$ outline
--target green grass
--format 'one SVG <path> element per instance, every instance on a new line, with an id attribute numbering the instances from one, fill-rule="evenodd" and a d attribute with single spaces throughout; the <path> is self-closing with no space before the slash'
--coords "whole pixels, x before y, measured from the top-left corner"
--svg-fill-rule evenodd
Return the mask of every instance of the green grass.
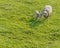
<path id="1" fill-rule="evenodd" d="M 59 48 L 60 46 L 60 0 L 0 0 L 0 48 Z M 50 19 L 44 20 L 44 17 L 42 21 L 41 23 L 39 19 L 36 21 L 34 18 L 34 11 L 37 10 L 41 12 L 41 11 L 45 5 L 51 5 L 53 8 L 53 12 L 49 18 Z"/>

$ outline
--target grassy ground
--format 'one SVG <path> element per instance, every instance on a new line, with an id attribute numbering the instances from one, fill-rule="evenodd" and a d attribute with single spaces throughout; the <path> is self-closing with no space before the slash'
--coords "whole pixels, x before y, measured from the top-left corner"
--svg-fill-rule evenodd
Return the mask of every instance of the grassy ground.
<path id="1" fill-rule="evenodd" d="M 60 0 L 0 0 L 0 48 L 60 48 Z M 34 17 L 34 12 L 35 10 L 39 10 L 41 13 L 41 11 L 46 4 L 47 6 L 47 4 L 51 5 L 53 8 L 53 12 L 50 18 L 46 20 L 44 20 L 44 17 L 41 23 L 39 19 L 37 21 L 33 19 Z"/>

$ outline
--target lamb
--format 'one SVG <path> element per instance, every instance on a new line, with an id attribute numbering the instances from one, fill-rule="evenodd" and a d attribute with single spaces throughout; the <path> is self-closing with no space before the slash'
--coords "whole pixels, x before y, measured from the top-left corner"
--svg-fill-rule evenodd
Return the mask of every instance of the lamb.
<path id="1" fill-rule="evenodd" d="M 46 5 L 43 10 L 42 13 L 42 15 L 46 18 L 48 18 L 52 12 L 52 6 L 48 5 Z"/>
<path id="2" fill-rule="evenodd" d="M 40 13 L 38 13 L 40 12 L 36 10 L 35 13 L 35 17 L 37 21 L 38 17 L 42 18 L 42 14 Z"/>

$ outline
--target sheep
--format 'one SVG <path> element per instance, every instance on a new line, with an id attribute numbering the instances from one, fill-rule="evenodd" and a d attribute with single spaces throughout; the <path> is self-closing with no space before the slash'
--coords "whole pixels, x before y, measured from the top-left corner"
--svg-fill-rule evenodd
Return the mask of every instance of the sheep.
<path id="1" fill-rule="evenodd" d="M 48 5 L 46 5 L 43 10 L 42 13 L 42 15 L 46 18 L 48 18 L 52 12 L 52 6 Z"/>
<path id="2" fill-rule="evenodd" d="M 42 19 L 42 15 L 43 14 L 39 13 L 40 12 L 36 10 L 35 12 L 35 16 L 36 20 L 37 20 L 39 16 L 41 20 Z"/>

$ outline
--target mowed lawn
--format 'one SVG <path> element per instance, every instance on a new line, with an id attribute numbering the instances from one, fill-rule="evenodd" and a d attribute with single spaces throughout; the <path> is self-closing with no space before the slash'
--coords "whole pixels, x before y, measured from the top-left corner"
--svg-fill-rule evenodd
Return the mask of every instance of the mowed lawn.
<path id="1" fill-rule="evenodd" d="M 60 48 L 60 0 L 0 0 L 0 48 Z M 35 17 L 35 10 L 37 10 L 41 12 L 45 5 L 51 5 L 53 9 L 53 11 L 50 17 L 47 19 L 45 21 L 44 17 L 40 23 L 40 19 L 36 20 L 35 21 L 34 15 Z"/>

